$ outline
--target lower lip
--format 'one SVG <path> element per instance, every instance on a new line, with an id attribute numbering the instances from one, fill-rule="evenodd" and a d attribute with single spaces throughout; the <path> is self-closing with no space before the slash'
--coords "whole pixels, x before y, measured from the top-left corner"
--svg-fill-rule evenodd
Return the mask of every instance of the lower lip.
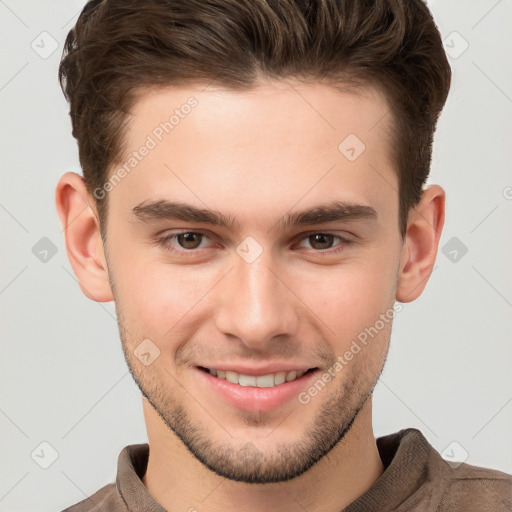
<path id="1" fill-rule="evenodd" d="M 248 386 L 242 386 L 214 376 L 200 369 L 196 368 L 200 378 L 223 398 L 227 402 L 239 409 L 255 412 L 268 412 L 276 409 L 290 401 L 297 398 L 298 394 L 305 388 L 316 375 L 318 370 L 311 371 L 292 381 L 281 384 L 273 387 L 263 388 Z"/>

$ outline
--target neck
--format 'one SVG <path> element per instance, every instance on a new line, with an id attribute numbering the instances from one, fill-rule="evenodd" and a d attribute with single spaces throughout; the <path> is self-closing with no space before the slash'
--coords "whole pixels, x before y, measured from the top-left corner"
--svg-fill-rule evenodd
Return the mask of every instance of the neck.
<path id="1" fill-rule="evenodd" d="M 241 502 L 245 512 L 259 512 L 266 509 L 278 512 L 284 512 L 301 510 L 331 512 L 342 510 L 372 486 L 382 473 L 384 468 L 377 449 L 372 427 L 371 396 L 356 418 L 350 430 L 331 452 L 301 476 L 285 482 L 261 485 L 230 481 L 217 475 L 206 468 L 190 454 L 181 441 L 170 431 L 147 401 L 143 399 L 143 404 L 147 427 L 150 453 L 147 469 L 142 481 L 155 500 L 168 510 L 175 512 L 181 511 L 212 512 L 239 510 Z"/>

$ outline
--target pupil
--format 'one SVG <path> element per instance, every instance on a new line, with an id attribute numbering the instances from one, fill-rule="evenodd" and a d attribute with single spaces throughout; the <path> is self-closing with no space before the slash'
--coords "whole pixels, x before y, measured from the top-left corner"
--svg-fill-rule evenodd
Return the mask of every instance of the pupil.
<path id="1" fill-rule="evenodd" d="M 333 235 L 320 233 L 320 234 L 311 235 L 310 238 L 310 243 L 312 238 L 313 241 L 311 245 L 315 248 L 320 249 L 326 249 L 330 247 L 332 243 L 333 239 Z M 327 245 L 323 247 L 314 247 L 317 242 L 321 245 Z M 325 239 L 327 239 L 327 242 L 325 242 Z"/>

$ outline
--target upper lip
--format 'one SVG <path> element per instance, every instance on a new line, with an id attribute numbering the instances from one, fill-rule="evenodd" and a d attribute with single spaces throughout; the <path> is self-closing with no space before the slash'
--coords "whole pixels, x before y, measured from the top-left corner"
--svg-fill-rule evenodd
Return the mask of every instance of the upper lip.
<path id="1" fill-rule="evenodd" d="M 209 369 L 213 369 L 225 371 L 232 371 L 243 375 L 260 376 L 282 372 L 299 371 L 305 371 L 316 368 L 316 367 L 307 364 L 284 362 L 275 362 L 260 366 L 241 364 L 226 363 L 210 364 L 210 363 L 198 365 L 198 367 Z"/>

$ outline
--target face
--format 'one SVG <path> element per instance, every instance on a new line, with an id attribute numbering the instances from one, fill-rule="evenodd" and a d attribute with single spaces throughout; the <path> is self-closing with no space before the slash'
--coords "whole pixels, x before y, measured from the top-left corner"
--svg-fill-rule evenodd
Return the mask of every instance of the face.
<path id="1" fill-rule="evenodd" d="M 266 82 L 249 91 L 239 92 L 218 88 L 161 89 L 146 93 L 134 107 L 126 137 L 126 171 L 110 182 L 107 236 L 109 277 L 115 300 L 124 353 L 132 375 L 152 407 L 199 461 L 216 473 L 232 480 L 263 483 L 285 481 L 308 470 L 341 440 L 368 399 L 381 372 L 387 353 L 402 245 L 398 227 L 398 181 L 391 160 L 386 99 L 370 87 L 355 94 L 343 93 L 319 84 Z"/>

